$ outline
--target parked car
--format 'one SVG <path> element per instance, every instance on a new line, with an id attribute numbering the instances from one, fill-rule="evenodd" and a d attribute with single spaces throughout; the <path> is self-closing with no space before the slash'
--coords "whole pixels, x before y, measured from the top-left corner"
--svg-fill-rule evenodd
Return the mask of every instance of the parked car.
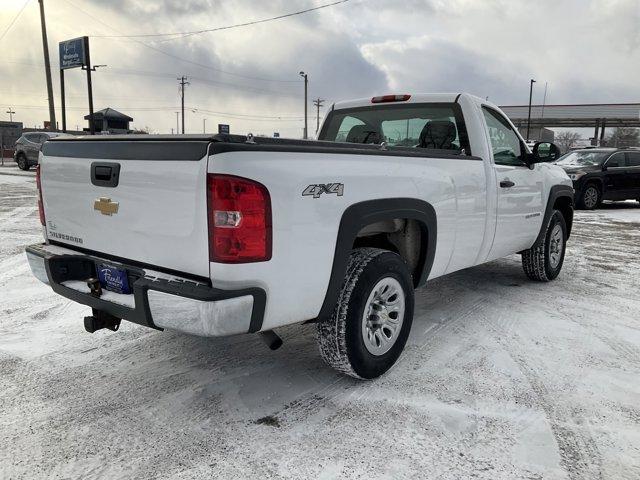
<path id="1" fill-rule="evenodd" d="M 359 378 L 379 377 L 397 361 L 408 337 L 414 313 L 414 290 L 434 278 L 518 252 L 528 278 L 544 282 L 556 279 L 562 267 L 573 218 L 573 190 L 566 172 L 538 154 L 540 143 L 529 152 L 515 127 L 497 106 L 468 94 L 387 95 L 333 104 L 316 141 L 229 135 L 173 136 L 139 135 L 53 139 L 45 144 L 38 172 L 39 210 L 46 242 L 25 249 L 34 275 L 59 294 L 94 309 L 84 320 L 89 332 L 104 328 L 117 330 L 122 318 L 155 329 L 171 329 L 204 337 L 260 332 L 272 347 L 279 343 L 274 328 L 297 323 L 316 322 L 320 352 L 325 361 L 340 372 Z M 550 143 L 544 148 L 554 159 L 560 150 Z"/>
<path id="2" fill-rule="evenodd" d="M 29 171 L 30 167 L 38 164 L 38 157 L 43 145 L 48 140 L 62 135 L 69 136 L 66 134 L 51 132 L 29 132 L 24 134 L 16 141 L 14 159 L 20 169 Z"/>
<path id="3" fill-rule="evenodd" d="M 575 191 L 575 202 L 577 207 L 590 210 L 598 207 L 603 200 L 623 200 L 634 199 L 640 201 L 640 149 L 634 148 L 617 149 L 613 148 L 591 148 L 572 151 L 561 157 L 556 163 L 564 169 L 572 180 Z"/>

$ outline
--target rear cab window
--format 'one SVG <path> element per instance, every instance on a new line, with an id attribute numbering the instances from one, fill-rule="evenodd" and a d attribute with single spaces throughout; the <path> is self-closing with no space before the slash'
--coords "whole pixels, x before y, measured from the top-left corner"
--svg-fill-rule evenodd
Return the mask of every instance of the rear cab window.
<path id="1" fill-rule="evenodd" d="M 364 144 L 379 144 L 384 142 L 390 147 L 406 147 L 439 150 L 445 150 L 449 153 L 454 153 L 471 155 L 468 138 L 460 105 L 456 103 L 418 103 L 414 104 L 367 106 L 333 111 L 328 116 L 318 137 L 319 140 Z"/>

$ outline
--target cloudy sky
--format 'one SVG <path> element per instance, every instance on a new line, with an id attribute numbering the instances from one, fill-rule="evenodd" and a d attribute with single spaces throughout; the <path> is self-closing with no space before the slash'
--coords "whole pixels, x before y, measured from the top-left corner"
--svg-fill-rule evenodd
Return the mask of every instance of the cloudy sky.
<path id="1" fill-rule="evenodd" d="M 60 121 L 60 99 L 57 42 L 84 35 L 90 36 L 92 63 L 109 65 L 94 74 L 94 109 L 110 106 L 133 117 L 135 127 L 148 127 L 152 132 L 167 133 L 175 126 L 180 103 L 177 76 L 188 75 L 186 127 L 188 133 L 202 132 L 205 118 L 208 132 L 217 129 L 217 123 L 230 123 L 232 132 L 302 136 L 304 99 L 300 69 L 309 73 L 309 97 L 326 99 L 325 105 L 343 99 L 389 93 L 466 91 L 502 104 L 527 104 L 530 77 L 537 80 L 533 101 L 542 103 L 545 81 L 548 85 L 547 103 L 640 102 L 640 0 L 354 0 L 312 12 L 257 25 L 189 36 L 128 38 L 108 36 L 192 31 L 253 21 L 323 5 L 332 0 L 45 0 L 57 115 Z M 11 28 L 7 30 L 26 0 L 0 0 L 0 119 L 8 120 L 8 106 L 16 112 L 14 119 L 28 126 L 40 125 L 48 118 L 38 1 L 30 0 Z M 87 126 L 82 117 L 88 112 L 84 71 L 67 70 L 68 127 Z M 315 131 L 315 109 L 309 104 L 310 133 Z"/>

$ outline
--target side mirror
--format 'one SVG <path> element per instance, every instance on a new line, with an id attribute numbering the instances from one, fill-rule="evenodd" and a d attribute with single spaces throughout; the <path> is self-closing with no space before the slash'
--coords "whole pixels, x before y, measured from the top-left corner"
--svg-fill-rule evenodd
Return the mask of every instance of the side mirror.
<path id="1" fill-rule="evenodd" d="M 550 142 L 536 142 L 532 150 L 533 159 L 533 163 L 553 162 L 559 158 L 561 154 L 560 149 L 554 144 Z"/>

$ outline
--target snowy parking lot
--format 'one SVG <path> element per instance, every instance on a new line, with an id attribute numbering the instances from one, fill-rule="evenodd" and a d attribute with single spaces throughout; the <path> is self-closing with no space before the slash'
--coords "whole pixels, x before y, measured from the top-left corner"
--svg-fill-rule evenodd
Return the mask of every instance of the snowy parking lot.
<path id="1" fill-rule="evenodd" d="M 34 177 L 0 175 L 0 478 L 286 478 L 581 479 L 640 479 L 640 203 L 608 204 L 596 212 L 578 211 L 563 270 L 556 282 L 541 284 L 527 281 L 517 255 L 438 279 L 417 292 L 414 326 L 404 355 L 389 373 L 376 381 L 362 382 L 339 375 L 324 365 L 316 348 L 313 325 L 282 328 L 284 347 L 273 353 L 255 335 L 211 340 L 155 331 L 123 321 L 120 332 L 85 333 L 81 319 L 91 310 L 58 296 L 31 275 L 22 248 L 41 240 Z"/>

